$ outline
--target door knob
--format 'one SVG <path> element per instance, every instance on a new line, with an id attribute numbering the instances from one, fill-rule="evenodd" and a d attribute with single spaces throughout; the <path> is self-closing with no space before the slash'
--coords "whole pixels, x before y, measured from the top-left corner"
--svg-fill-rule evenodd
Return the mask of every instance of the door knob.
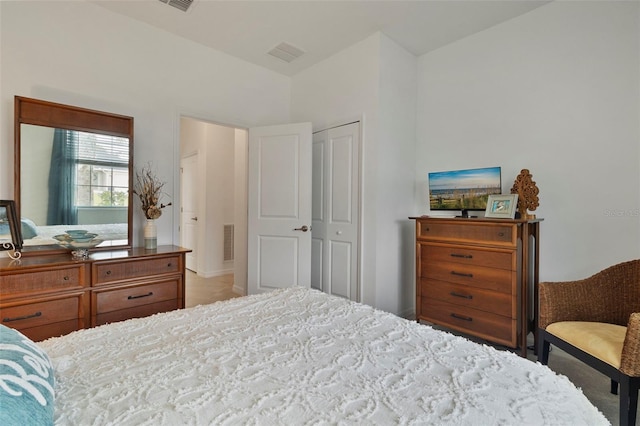
<path id="1" fill-rule="evenodd" d="M 303 226 L 299 228 L 295 228 L 292 230 L 297 231 L 307 232 L 310 228 L 308 226 L 304 225 Z"/>

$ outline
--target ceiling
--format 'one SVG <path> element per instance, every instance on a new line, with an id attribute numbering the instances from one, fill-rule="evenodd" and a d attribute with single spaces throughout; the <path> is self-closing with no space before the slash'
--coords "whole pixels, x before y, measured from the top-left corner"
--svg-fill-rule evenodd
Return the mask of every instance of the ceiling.
<path id="1" fill-rule="evenodd" d="M 156 0 L 89 0 L 102 7 L 255 64 L 285 75 L 291 76 L 323 60 L 378 31 L 385 34 L 408 51 L 418 56 L 528 12 L 549 2 L 528 0 L 447 0 L 337 1 L 333 0 L 311 1 L 302 0 L 276 1 L 243 1 L 195 0 L 186 12 Z M 303 55 L 289 63 L 266 54 L 283 41 L 304 51 Z"/>

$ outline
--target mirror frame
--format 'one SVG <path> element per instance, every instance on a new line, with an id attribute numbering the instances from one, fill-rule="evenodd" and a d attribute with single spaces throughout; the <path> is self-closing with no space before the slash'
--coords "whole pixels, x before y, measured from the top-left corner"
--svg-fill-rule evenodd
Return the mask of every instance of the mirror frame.
<path id="1" fill-rule="evenodd" d="M 18 250 L 18 251 L 22 249 L 22 238 L 21 229 L 18 225 L 19 221 L 18 222 L 17 215 L 14 200 L 0 200 L 0 208 L 4 208 L 11 237 L 11 242 L 13 245 L 13 247 L 7 244 L 0 245 L 0 250 Z"/>
<path id="2" fill-rule="evenodd" d="M 15 96 L 14 107 L 15 118 L 14 125 L 14 196 L 19 224 L 21 220 L 21 165 L 21 124 L 29 124 L 63 129 L 106 134 L 113 136 L 125 137 L 129 139 L 129 182 L 127 219 L 128 223 L 128 233 L 127 244 L 113 245 L 102 247 L 96 247 L 91 250 L 105 250 L 127 248 L 132 248 L 133 214 L 133 137 L 134 121 L 132 117 L 61 104 L 37 99 Z M 62 248 L 54 248 L 50 245 L 23 246 L 23 252 L 37 251 L 39 255 L 45 252 L 65 252 L 69 250 Z"/>

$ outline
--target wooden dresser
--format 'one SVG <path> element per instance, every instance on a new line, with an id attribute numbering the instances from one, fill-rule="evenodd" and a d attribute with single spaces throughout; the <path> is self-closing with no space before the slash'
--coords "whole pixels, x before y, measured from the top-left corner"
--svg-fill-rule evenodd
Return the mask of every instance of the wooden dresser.
<path id="1" fill-rule="evenodd" d="M 416 222 L 416 313 L 417 319 L 440 325 L 499 344 L 514 348 L 520 348 L 522 356 L 526 356 L 526 337 L 529 330 L 533 330 L 534 290 L 538 280 L 538 260 L 539 220 L 509 220 L 501 219 L 413 217 Z"/>
<path id="2" fill-rule="evenodd" d="M 4 325 L 15 328 L 36 341 L 107 323 L 183 308 L 185 304 L 185 255 L 189 250 L 174 246 L 161 246 L 154 250 L 135 248 L 128 250 L 99 251 L 92 253 L 87 260 L 74 260 L 69 254 L 57 255 L 30 255 L 13 262 L 10 258 L 0 258 L 0 322 Z"/>

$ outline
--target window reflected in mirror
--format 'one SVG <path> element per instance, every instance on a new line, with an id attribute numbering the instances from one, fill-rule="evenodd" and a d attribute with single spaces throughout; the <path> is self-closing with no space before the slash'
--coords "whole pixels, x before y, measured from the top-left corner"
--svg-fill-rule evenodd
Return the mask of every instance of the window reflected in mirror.
<path id="1" fill-rule="evenodd" d="M 81 228 L 100 235 L 107 245 L 128 243 L 129 159 L 129 138 L 104 134 L 62 129 L 21 123 L 22 144 L 20 157 L 22 190 L 21 199 L 21 214 L 23 237 L 26 246 L 35 245 L 57 244 L 56 235 L 64 234 L 69 228 Z"/>

